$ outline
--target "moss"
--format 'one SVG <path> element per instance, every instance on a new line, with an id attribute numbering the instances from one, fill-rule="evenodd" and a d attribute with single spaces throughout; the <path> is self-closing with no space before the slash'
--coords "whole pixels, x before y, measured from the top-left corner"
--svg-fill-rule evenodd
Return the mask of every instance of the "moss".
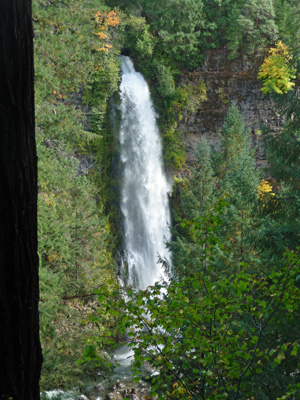
<path id="1" fill-rule="evenodd" d="M 163 134 L 163 138 L 164 148 L 163 152 L 164 162 L 165 166 L 170 169 L 180 170 L 184 164 L 186 160 L 186 154 L 184 141 L 182 132 L 177 129 L 174 125 L 173 127 L 167 129 Z"/>
<path id="2" fill-rule="evenodd" d="M 225 92 L 223 88 L 219 88 L 218 92 L 219 98 L 224 105 L 229 103 L 230 102 L 229 95 L 225 93 Z"/>
<path id="3" fill-rule="evenodd" d="M 183 91 L 182 96 L 185 101 L 185 108 L 189 114 L 191 114 L 197 111 L 200 107 L 203 102 L 207 100 L 207 89 L 204 81 L 201 80 L 199 84 L 196 84 L 192 82 L 187 84 L 183 85 L 180 86 L 180 90 Z"/>

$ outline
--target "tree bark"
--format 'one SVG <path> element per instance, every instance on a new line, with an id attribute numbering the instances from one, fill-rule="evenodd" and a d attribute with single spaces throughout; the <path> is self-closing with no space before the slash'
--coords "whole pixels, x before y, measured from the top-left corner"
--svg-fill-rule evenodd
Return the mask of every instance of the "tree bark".
<path id="1" fill-rule="evenodd" d="M 39 335 L 38 302 L 39 295 L 38 280 L 37 235 L 37 162 L 34 131 L 33 48 L 33 39 L 31 5 L 31 0 L 0 0 L 0 356 L 0 399 L 27 400 L 40 399 L 39 382 L 42 359 Z"/>

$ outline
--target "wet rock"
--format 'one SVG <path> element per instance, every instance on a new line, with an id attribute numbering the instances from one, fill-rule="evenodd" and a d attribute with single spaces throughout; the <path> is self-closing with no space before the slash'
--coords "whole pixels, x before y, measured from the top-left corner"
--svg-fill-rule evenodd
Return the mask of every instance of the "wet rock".
<path id="1" fill-rule="evenodd" d="M 127 387 L 125 383 L 122 382 L 118 382 L 115 384 L 115 388 L 118 389 L 126 389 L 126 387 Z"/>
<path id="2" fill-rule="evenodd" d="M 93 168 L 94 164 L 94 163 L 93 159 L 84 155 L 77 155 L 77 159 L 79 160 L 79 164 L 77 168 L 77 174 L 80 175 L 87 175 L 89 171 Z"/>
<path id="3" fill-rule="evenodd" d="M 108 394 L 107 394 L 105 398 L 105 400 L 123 400 L 124 397 L 122 396 L 120 392 L 112 392 Z"/>
<path id="4" fill-rule="evenodd" d="M 150 385 L 148 383 L 141 381 L 137 384 L 132 382 L 120 382 L 120 381 L 116 383 L 106 395 L 105 400 L 122 400 L 126 398 L 130 400 L 148 400 L 149 396 L 150 389 Z"/>
<path id="5" fill-rule="evenodd" d="M 87 397 L 84 395 L 80 395 L 78 398 L 78 400 L 89 400 L 88 397 Z"/>
<path id="6" fill-rule="evenodd" d="M 104 386 L 100 383 L 99 383 L 95 385 L 95 390 L 100 391 L 104 391 Z"/>

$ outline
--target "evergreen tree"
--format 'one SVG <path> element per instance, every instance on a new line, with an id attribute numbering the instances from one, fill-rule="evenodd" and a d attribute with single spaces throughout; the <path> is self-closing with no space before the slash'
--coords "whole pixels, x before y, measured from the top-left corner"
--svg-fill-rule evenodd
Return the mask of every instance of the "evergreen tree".
<path id="1" fill-rule="evenodd" d="M 279 31 L 280 37 L 282 37 L 284 42 L 293 48 L 299 42 L 300 36 L 300 28 L 299 24 L 300 10 L 300 4 L 298 0 L 274 0 L 274 6 L 276 17 L 276 23 L 278 27 Z"/>
<path id="2" fill-rule="evenodd" d="M 254 251 L 254 245 L 251 239 L 255 224 L 255 212 L 257 201 L 257 192 L 259 184 L 259 177 L 258 173 L 255 169 L 255 163 L 254 152 L 251 148 L 251 144 L 249 136 L 249 132 L 245 130 L 243 118 L 234 102 L 228 112 L 223 128 L 221 142 L 222 150 L 218 158 L 217 163 L 218 175 L 221 193 L 225 194 L 230 204 L 226 209 L 224 216 L 224 222 L 220 229 L 220 234 L 230 256 L 226 263 L 245 261 L 249 262 L 253 261 Z"/>
<path id="3" fill-rule="evenodd" d="M 149 17 L 152 29 L 154 29 L 159 39 L 158 46 L 160 51 L 164 53 L 172 64 L 178 65 L 186 68 L 191 67 L 195 67 L 199 61 L 199 50 L 198 46 L 201 35 L 201 30 L 204 25 L 204 21 L 202 7 L 203 7 L 202 0 L 166 0 L 160 1 L 145 2 L 145 10 Z"/>
<path id="4" fill-rule="evenodd" d="M 219 271 L 242 262 L 247 262 L 257 267 L 259 263 L 255 248 L 255 232 L 259 224 L 257 216 L 258 189 L 260 181 L 258 172 L 255 168 L 254 150 L 251 150 L 251 144 L 248 131 L 245 130 L 243 118 L 236 105 L 232 104 L 230 108 L 223 127 L 221 140 L 222 152 L 216 155 L 214 165 L 211 158 L 209 145 L 204 141 L 200 142 L 198 154 L 198 165 L 192 169 L 191 177 L 182 184 L 181 197 L 182 212 L 184 219 L 176 225 L 174 234 L 175 240 L 169 244 L 173 254 L 175 269 L 180 275 L 187 276 L 210 264 L 214 264 Z M 205 256 L 207 249 L 213 244 L 214 249 L 209 261 Z M 210 244 L 211 233 L 219 239 Z M 211 226 L 216 227 L 210 234 Z M 195 221 L 191 225 L 190 221 Z"/>
<path id="5" fill-rule="evenodd" d="M 182 201 L 185 213 L 188 213 L 191 218 L 196 219 L 200 213 L 202 213 L 212 200 L 212 196 L 216 185 L 212 163 L 210 146 L 205 139 L 199 142 L 197 154 L 197 164 L 191 168 L 191 176 L 187 184 L 187 190 L 185 196 L 183 191 Z"/>
<path id="6" fill-rule="evenodd" d="M 299 245 L 300 237 L 299 221 L 300 215 L 300 112 L 300 101 L 299 94 L 296 90 L 280 97 L 276 97 L 280 109 L 285 118 L 285 123 L 283 128 L 280 133 L 275 135 L 270 133 L 266 135 L 267 157 L 269 168 L 269 172 L 274 180 L 274 195 L 267 198 L 264 207 L 262 211 L 266 217 L 268 222 L 262 229 L 262 242 L 267 253 L 266 258 L 278 263 L 281 257 L 282 252 L 287 249 L 294 250 Z"/>
<path id="7" fill-rule="evenodd" d="M 231 17 L 231 21 L 227 31 L 228 45 L 231 52 L 231 58 L 235 57 L 240 50 L 252 53 L 258 47 L 262 48 L 268 44 L 275 42 L 278 36 L 278 28 L 275 21 L 275 13 L 272 0 L 245 0 L 243 5 L 240 10 L 237 20 Z"/>
<path id="8" fill-rule="evenodd" d="M 159 60 L 176 67 L 183 68 L 192 68 L 196 67 L 200 59 L 199 45 L 201 38 L 201 32 L 204 27 L 205 21 L 203 13 L 203 5 L 202 0 L 139 0 L 121 1 L 109 0 L 108 4 L 112 6 L 120 6 L 130 11 L 134 10 L 139 15 L 144 15 L 150 26 L 150 30 L 156 38 L 156 42 L 155 55 Z"/>
<path id="9" fill-rule="evenodd" d="M 190 179 L 185 179 L 181 184 L 180 196 L 181 204 L 181 209 L 180 214 L 184 216 L 184 222 L 180 217 L 178 223 L 173 230 L 174 240 L 168 244 L 173 256 L 172 262 L 173 266 L 170 270 L 171 274 L 181 276 L 191 275 L 202 268 L 203 262 L 205 258 L 205 254 L 208 236 L 207 225 L 209 222 L 206 216 L 214 211 L 213 203 L 215 186 L 216 185 L 210 152 L 210 148 L 207 141 L 203 140 L 199 143 L 197 155 L 197 164 L 192 168 Z M 196 229 L 188 223 L 193 220 L 199 222 L 199 229 Z"/>
<path id="10" fill-rule="evenodd" d="M 234 23 L 236 30 L 236 21 L 240 15 L 240 11 L 244 4 L 244 0 L 224 0 L 221 2 L 218 0 L 203 0 L 203 10 L 205 17 L 205 28 L 202 32 L 202 36 L 201 47 L 205 49 L 210 48 L 218 48 L 222 46 L 227 45 L 227 33 L 231 28 Z"/>

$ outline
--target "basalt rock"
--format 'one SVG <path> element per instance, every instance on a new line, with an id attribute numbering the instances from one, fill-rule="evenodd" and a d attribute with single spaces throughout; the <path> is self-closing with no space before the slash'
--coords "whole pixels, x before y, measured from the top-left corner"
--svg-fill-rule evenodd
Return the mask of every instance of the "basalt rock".
<path id="1" fill-rule="evenodd" d="M 186 72 L 181 79 L 180 84 L 187 84 L 191 83 L 198 85 L 203 81 L 206 87 L 207 95 L 207 100 L 201 103 L 198 109 L 190 114 L 186 112 L 177 128 L 184 132 L 187 152 L 187 161 L 189 165 L 194 162 L 199 142 L 204 136 L 216 149 L 220 149 L 220 133 L 227 113 L 231 103 L 235 101 L 244 118 L 245 126 L 249 131 L 253 144 L 256 148 L 256 159 L 258 164 L 264 163 L 265 153 L 261 136 L 261 130 L 263 126 L 275 133 L 279 131 L 283 121 L 277 112 L 273 101 L 260 90 L 262 86 L 261 81 L 257 80 L 258 71 L 264 59 L 265 54 L 258 54 L 252 57 L 245 56 L 229 61 L 225 50 L 209 51 L 202 67 L 193 72 Z"/>

